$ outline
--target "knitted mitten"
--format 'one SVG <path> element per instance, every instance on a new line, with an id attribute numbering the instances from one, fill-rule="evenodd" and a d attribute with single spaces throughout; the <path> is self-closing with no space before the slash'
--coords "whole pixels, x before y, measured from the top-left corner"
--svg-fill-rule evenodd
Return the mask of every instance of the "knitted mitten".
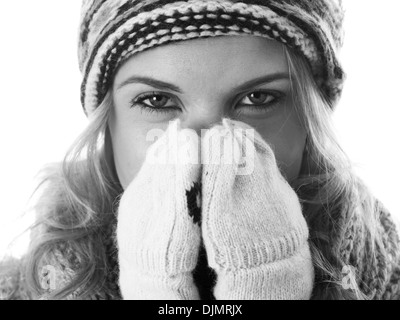
<path id="1" fill-rule="evenodd" d="M 201 176 L 201 167 L 198 159 L 193 160 L 198 154 L 198 143 L 189 137 L 180 127 L 180 121 L 176 120 L 170 124 L 166 132 L 153 144 L 148 149 L 144 163 L 140 171 L 122 195 L 118 211 L 117 242 L 119 249 L 120 279 L 120 287 L 122 295 L 125 300 L 132 299 L 136 300 L 147 299 L 162 300 L 167 299 L 199 299 L 198 291 L 194 284 L 192 272 L 197 263 L 201 234 L 198 222 L 200 215 L 199 201 L 200 186 L 198 182 Z M 187 160 L 183 163 L 185 156 Z"/>
<path id="2" fill-rule="evenodd" d="M 277 166 L 274 154 L 270 147 L 252 127 L 240 122 L 224 119 L 222 126 L 218 125 L 207 132 L 202 141 L 202 156 L 204 152 L 202 179 L 202 233 L 210 267 L 214 269 L 217 275 L 217 283 L 214 289 L 215 299 L 309 299 L 312 292 L 314 273 L 308 242 L 308 227 L 302 213 L 301 205 L 296 194 L 281 174 Z M 229 164 L 218 164 L 218 160 L 225 156 L 230 151 L 234 160 Z M 253 169 L 251 173 L 243 165 L 244 158 L 246 167 Z M 233 156 L 238 149 L 239 156 Z M 224 155 L 219 154 L 222 148 Z M 250 129 L 254 134 L 248 134 Z"/>

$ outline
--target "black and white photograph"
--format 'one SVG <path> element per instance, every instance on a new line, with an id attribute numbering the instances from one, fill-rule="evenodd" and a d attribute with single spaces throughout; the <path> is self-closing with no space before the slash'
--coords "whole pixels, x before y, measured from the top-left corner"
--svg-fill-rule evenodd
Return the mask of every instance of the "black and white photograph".
<path id="1" fill-rule="evenodd" d="M 341 0 L 22 0 L 2 2 L 3 17 L 0 21 L 2 71 L 0 81 L 2 101 L 1 152 L 0 269 L 0 300 L 154 300 L 157 306 L 144 312 L 144 316 L 211 317 L 220 315 L 252 318 L 244 300 L 400 300 L 400 212 L 399 193 L 400 87 L 399 0 Z"/>

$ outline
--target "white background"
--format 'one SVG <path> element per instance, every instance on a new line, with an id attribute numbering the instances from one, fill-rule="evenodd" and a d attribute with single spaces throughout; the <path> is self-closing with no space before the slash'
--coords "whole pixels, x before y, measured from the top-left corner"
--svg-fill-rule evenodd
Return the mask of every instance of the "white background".
<path id="1" fill-rule="evenodd" d="M 66 150 L 85 125 L 87 120 L 80 106 L 79 96 L 80 76 L 77 59 L 77 44 L 80 0 L 21 0 L 17 1 L 2 1 L 0 28 L 0 56 L 1 66 L 0 73 L 1 113 L 0 136 L 1 141 L 0 180 L 0 256 L 5 252 L 7 244 L 32 221 L 32 217 L 19 218 L 25 212 L 28 199 L 35 186 L 33 177 L 44 163 L 61 160 Z M 399 190 L 397 183 L 400 179 L 399 169 L 400 107 L 398 96 L 400 89 L 400 49 L 398 43 L 400 28 L 399 16 L 400 4 L 399 0 L 344 0 L 347 9 L 346 26 L 346 43 L 341 55 L 348 77 L 343 97 L 335 116 L 336 127 L 344 149 L 357 166 L 357 171 L 374 192 L 396 217 L 400 217 Z M 22 237 L 12 251 L 19 256 L 25 249 L 28 237 Z"/>

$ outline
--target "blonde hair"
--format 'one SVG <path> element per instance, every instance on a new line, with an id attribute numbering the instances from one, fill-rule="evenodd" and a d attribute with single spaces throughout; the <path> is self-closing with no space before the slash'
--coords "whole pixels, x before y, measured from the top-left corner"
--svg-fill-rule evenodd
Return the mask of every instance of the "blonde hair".
<path id="1" fill-rule="evenodd" d="M 64 248 L 64 252 L 73 256 L 77 261 L 78 270 L 73 270 L 75 276 L 66 286 L 53 291 L 48 295 L 48 299 L 62 299 L 74 294 L 79 290 L 79 298 L 84 299 L 99 291 L 104 284 L 106 275 L 110 270 L 103 240 L 105 230 L 114 217 L 117 196 L 122 193 L 122 188 L 118 181 L 113 162 L 111 140 L 108 128 L 108 120 L 112 104 L 112 95 L 108 94 L 101 105 L 94 112 L 86 129 L 75 142 L 66 155 L 62 165 L 52 166 L 44 169 L 45 178 L 42 183 L 44 188 L 43 195 L 36 206 L 38 220 L 32 228 L 34 234 L 26 261 L 25 272 L 27 283 L 34 296 L 40 297 L 44 292 L 39 276 L 39 272 L 42 266 L 53 265 L 55 253 L 60 247 Z"/>
<path id="2" fill-rule="evenodd" d="M 79 263 L 79 267 L 75 272 L 76 276 L 63 287 L 53 291 L 49 296 L 53 299 L 64 299 L 75 292 L 79 292 L 76 297 L 83 300 L 94 292 L 98 292 L 105 283 L 110 266 L 105 247 L 102 241 L 102 233 L 115 216 L 118 198 L 123 191 L 116 173 L 112 155 L 112 149 L 108 123 L 112 102 L 112 94 L 110 90 L 102 103 L 92 115 L 88 127 L 76 141 L 67 154 L 61 166 L 45 169 L 45 177 L 42 186 L 46 189 L 37 205 L 38 220 L 32 228 L 33 237 L 24 268 L 26 280 L 33 295 L 39 297 L 44 294 L 38 274 L 41 265 L 48 263 L 48 257 L 53 256 L 57 247 L 64 246 L 66 251 L 71 252 Z M 364 239 L 373 238 L 372 244 L 376 243 L 374 232 L 377 222 L 377 213 L 371 194 L 355 175 L 350 161 L 336 139 L 331 121 L 332 108 L 322 95 L 314 81 L 309 67 L 304 58 L 283 46 L 291 72 L 294 103 L 307 131 L 308 138 L 304 153 L 302 170 L 298 178 L 289 182 L 297 193 L 304 209 L 304 214 L 310 228 L 310 245 L 312 249 L 316 275 L 313 299 L 362 299 L 366 297 L 362 290 L 362 281 L 358 281 L 361 286 L 345 291 L 341 285 L 343 267 L 352 261 L 350 240 L 352 235 L 345 217 L 353 217 L 362 201 L 362 220 Z"/>
<path id="3" fill-rule="evenodd" d="M 353 285 L 350 289 L 343 286 L 343 267 L 357 267 L 359 257 L 353 252 L 353 245 L 362 239 L 371 245 L 369 251 L 374 259 L 375 245 L 383 246 L 375 231 L 379 220 L 379 209 L 376 205 L 375 199 L 368 188 L 355 173 L 353 164 L 341 147 L 336 136 L 332 120 L 333 108 L 317 88 L 308 65 L 303 58 L 284 47 L 292 79 L 293 96 L 296 100 L 294 104 L 307 132 L 307 140 L 304 152 L 302 168 L 299 175 L 294 181 L 290 181 L 292 188 L 296 191 L 303 206 L 303 211 L 310 230 L 310 245 L 312 252 L 316 274 L 313 299 L 368 299 L 369 284 L 364 282 L 361 269 L 355 275 L 358 285 Z M 353 224 L 357 222 L 361 229 L 355 239 L 355 230 Z"/>

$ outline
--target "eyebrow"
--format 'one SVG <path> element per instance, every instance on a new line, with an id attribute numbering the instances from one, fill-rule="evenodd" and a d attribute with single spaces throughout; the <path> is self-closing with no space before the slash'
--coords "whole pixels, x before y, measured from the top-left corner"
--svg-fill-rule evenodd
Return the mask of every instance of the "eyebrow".
<path id="1" fill-rule="evenodd" d="M 118 90 L 127 85 L 131 84 L 140 83 L 148 85 L 159 89 L 166 90 L 174 91 L 183 94 L 183 90 L 176 85 L 159 80 L 150 77 L 136 76 L 132 76 L 127 79 L 120 84 L 117 89 Z M 259 77 L 248 81 L 242 84 L 235 88 L 236 91 L 243 91 L 261 84 L 269 83 L 280 80 L 285 79 L 289 79 L 289 74 L 284 72 L 273 73 L 268 75 Z"/>

